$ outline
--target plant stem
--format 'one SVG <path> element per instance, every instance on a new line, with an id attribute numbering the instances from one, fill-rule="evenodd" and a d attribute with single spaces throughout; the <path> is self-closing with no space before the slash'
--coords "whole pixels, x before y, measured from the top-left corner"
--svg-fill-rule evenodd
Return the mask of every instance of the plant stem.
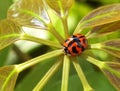
<path id="1" fill-rule="evenodd" d="M 113 51 L 106 49 L 100 49 L 116 57 L 120 58 L 120 55 L 116 53 L 113 52 Z M 117 52 L 117 51 L 116 50 L 116 52 Z"/>
<path id="2" fill-rule="evenodd" d="M 72 33 L 74 34 L 81 33 L 83 30 L 80 25 L 82 24 L 79 23 L 76 28 L 74 32 Z"/>
<path id="3" fill-rule="evenodd" d="M 64 40 L 63 37 L 59 34 L 51 23 L 50 23 L 46 26 L 48 26 L 48 30 L 57 38 L 61 45 L 62 43 L 63 45 Z"/>
<path id="4" fill-rule="evenodd" d="M 58 60 L 48 71 L 40 81 L 35 87 L 33 90 L 34 91 L 41 91 L 42 89 L 50 79 L 55 73 L 59 68 L 62 62 L 62 60 Z"/>
<path id="5" fill-rule="evenodd" d="M 73 59 L 72 57 L 72 61 L 75 68 L 82 83 L 84 90 L 85 91 L 95 91 L 93 89 L 89 84 L 80 66 L 76 58 Z"/>
<path id="6" fill-rule="evenodd" d="M 38 63 L 53 57 L 59 56 L 59 55 L 63 54 L 63 50 L 56 50 L 51 52 L 50 52 L 42 55 L 38 57 L 37 57 L 25 62 L 18 65 L 18 72 L 20 72 Z"/>
<path id="7" fill-rule="evenodd" d="M 67 39 L 69 36 L 68 26 L 67 21 L 67 16 L 63 16 L 65 17 L 61 17 L 62 22 L 63 24 L 65 36 Z"/>
<path id="8" fill-rule="evenodd" d="M 111 46 L 102 45 L 103 48 L 112 49 L 110 50 L 120 51 L 120 48 L 118 48 Z"/>
<path id="9" fill-rule="evenodd" d="M 64 58 L 63 67 L 63 71 L 61 72 L 63 72 L 62 76 L 62 80 L 61 91 L 68 91 L 68 81 L 69 75 L 70 65 L 70 61 L 68 57 L 68 56 L 65 55 Z"/>
<path id="10" fill-rule="evenodd" d="M 99 68 L 101 68 L 99 69 L 103 68 L 104 64 L 105 63 L 98 60 L 95 59 L 95 58 L 88 56 L 86 59 L 87 61 L 95 65 Z"/>
<path id="11" fill-rule="evenodd" d="M 58 48 L 62 48 L 62 47 L 59 43 L 55 43 L 51 41 L 39 38 L 26 34 L 23 34 L 21 37 L 22 40 L 26 40 L 38 43 L 44 44 L 49 46 Z"/>
<path id="12" fill-rule="evenodd" d="M 50 19 L 50 23 L 47 24 L 47 28 L 49 32 L 50 31 L 57 39 L 62 45 L 64 41 L 64 40 L 62 36 L 57 32 L 55 28 L 51 22 L 51 19 Z M 46 0 L 42 0 L 45 6 L 46 7 L 44 7 L 49 17 L 50 18 L 49 8 L 45 1 Z"/>
<path id="13" fill-rule="evenodd" d="M 93 49 L 101 49 L 102 48 L 102 44 L 98 43 L 94 44 L 90 44 L 90 48 Z"/>

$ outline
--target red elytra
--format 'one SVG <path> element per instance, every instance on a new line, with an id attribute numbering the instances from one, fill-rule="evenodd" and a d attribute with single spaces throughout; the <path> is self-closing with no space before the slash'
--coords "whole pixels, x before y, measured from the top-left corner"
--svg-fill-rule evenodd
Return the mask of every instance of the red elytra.
<path id="1" fill-rule="evenodd" d="M 64 43 L 63 42 L 64 50 L 65 54 L 68 55 L 75 56 L 81 54 L 87 46 L 87 40 L 85 36 L 81 34 L 76 34 L 66 39 Z"/>

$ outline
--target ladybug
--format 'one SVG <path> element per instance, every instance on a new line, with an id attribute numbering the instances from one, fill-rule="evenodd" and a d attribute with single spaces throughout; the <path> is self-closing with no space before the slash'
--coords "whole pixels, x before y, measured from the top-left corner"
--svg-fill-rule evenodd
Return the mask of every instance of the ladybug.
<path id="1" fill-rule="evenodd" d="M 87 46 L 87 40 L 85 36 L 81 34 L 76 34 L 66 39 L 64 43 L 63 42 L 64 50 L 65 54 L 68 55 L 75 56 L 81 54 Z"/>

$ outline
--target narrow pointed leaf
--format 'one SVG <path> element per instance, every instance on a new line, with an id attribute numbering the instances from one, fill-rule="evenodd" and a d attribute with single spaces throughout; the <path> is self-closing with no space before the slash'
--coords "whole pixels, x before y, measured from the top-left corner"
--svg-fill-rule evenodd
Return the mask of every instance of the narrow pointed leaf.
<path id="1" fill-rule="evenodd" d="M 44 6 L 42 2 L 42 0 L 18 0 L 9 8 L 7 17 L 16 21 L 22 25 L 32 27 L 36 27 L 40 28 L 38 27 L 42 28 L 41 27 L 45 28 L 45 27 L 44 23 L 47 22 L 49 22 L 49 19 L 47 13 L 45 11 Z"/>
<path id="2" fill-rule="evenodd" d="M 1 49 L 11 44 L 19 39 L 21 32 L 22 32 L 20 27 L 17 23 L 10 20 L 4 19 L 6 20 L 1 20 L 0 23 L 0 49 Z"/>
<path id="3" fill-rule="evenodd" d="M 115 87 L 117 91 L 120 91 L 120 64 L 118 63 L 106 63 L 107 66 L 102 69 L 103 72 L 109 80 L 114 87 Z"/>
<path id="4" fill-rule="evenodd" d="M 46 0 L 47 4 L 55 11 L 60 15 L 62 15 L 63 13 L 63 15 L 67 14 L 72 5 L 74 1 L 75 0 Z"/>
<path id="5" fill-rule="evenodd" d="M 15 84 L 19 73 L 18 73 L 15 65 L 10 66 L 0 67 L 0 91 L 14 91 Z"/>
<path id="6" fill-rule="evenodd" d="M 120 21 L 115 21 L 117 22 L 111 22 L 113 23 L 106 24 L 99 26 L 93 28 L 90 32 L 88 36 L 88 37 L 91 36 L 89 37 L 95 37 L 99 35 L 113 32 L 118 31 L 120 30 L 120 24 L 119 26 L 120 22 Z M 93 35 L 94 36 L 92 36 L 92 35 Z"/>
<path id="7" fill-rule="evenodd" d="M 113 55 L 114 56 L 118 57 L 119 59 L 120 57 L 120 39 L 113 39 L 115 40 L 111 40 L 103 43 L 102 46 L 103 50 Z"/>
<path id="8" fill-rule="evenodd" d="M 88 28 L 93 27 L 94 27 L 102 25 L 109 23 L 116 22 L 114 21 L 119 21 L 120 19 L 120 4 L 112 4 L 110 5 L 103 6 L 101 7 L 96 9 L 91 12 L 81 20 L 76 29 L 74 33 L 79 33 L 82 31 L 80 29 L 86 28 L 90 27 Z"/>

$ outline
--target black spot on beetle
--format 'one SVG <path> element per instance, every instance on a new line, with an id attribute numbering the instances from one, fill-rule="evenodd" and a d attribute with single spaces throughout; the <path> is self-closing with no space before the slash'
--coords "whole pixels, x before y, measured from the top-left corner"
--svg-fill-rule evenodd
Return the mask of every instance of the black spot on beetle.
<path id="1" fill-rule="evenodd" d="M 76 49 L 76 47 L 72 47 L 72 52 L 77 54 L 78 52 Z"/>
<path id="2" fill-rule="evenodd" d="M 83 38 L 85 36 L 81 36 L 78 38 Z"/>
<path id="3" fill-rule="evenodd" d="M 87 43 L 86 39 L 83 39 L 83 43 L 86 44 L 87 44 Z"/>
<path id="4" fill-rule="evenodd" d="M 64 52 L 65 50 L 66 55 L 69 54 L 71 54 L 68 49 L 68 47 L 64 47 Z"/>
<path id="5" fill-rule="evenodd" d="M 73 38 L 78 36 L 75 35 L 72 36 Z"/>
<path id="6" fill-rule="evenodd" d="M 82 51 L 84 51 L 84 47 L 83 46 L 81 47 Z"/>

